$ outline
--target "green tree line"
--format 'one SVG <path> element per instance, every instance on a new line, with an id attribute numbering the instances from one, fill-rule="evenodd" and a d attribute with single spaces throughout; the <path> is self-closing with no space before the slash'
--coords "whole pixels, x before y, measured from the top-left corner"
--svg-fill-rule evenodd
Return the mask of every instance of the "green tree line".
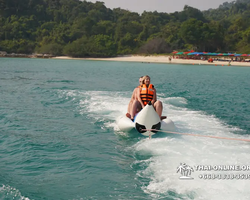
<path id="1" fill-rule="evenodd" d="M 66 55 L 76 57 L 106 57 L 126 54 L 145 53 L 143 54 L 165 53 L 169 53 L 175 50 L 185 51 L 189 49 L 193 49 L 197 51 L 250 53 L 250 0 L 240 0 L 230 3 L 225 2 L 219 8 L 202 11 L 186 5 L 182 11 L 173 13 L 145 12 L 140 14 L 119 8 L 111 9 L 105 7 L 104 3 L 98 1 L 95 3 L 77 0 L 0 0 L 0 51 L 6 51 L 9 53 L 47 53 L 55 55 Z"/>

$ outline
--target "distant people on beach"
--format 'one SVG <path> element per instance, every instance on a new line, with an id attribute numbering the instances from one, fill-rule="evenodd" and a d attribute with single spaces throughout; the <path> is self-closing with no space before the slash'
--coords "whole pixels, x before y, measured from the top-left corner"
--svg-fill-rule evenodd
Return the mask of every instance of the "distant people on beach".
<path id="1" fill-rule="evenodd" d="M 213 63 L 213 59 L 211 57 L 210 59 L 209 57 L 208 62 Z"/>

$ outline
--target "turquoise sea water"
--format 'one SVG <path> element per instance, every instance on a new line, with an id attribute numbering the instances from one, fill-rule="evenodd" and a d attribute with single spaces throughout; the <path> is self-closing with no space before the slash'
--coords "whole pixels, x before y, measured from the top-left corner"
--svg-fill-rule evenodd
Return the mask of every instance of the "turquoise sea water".
<path id="1" fill-rule="evenodd" d="M 250 68 L 246 67 L 213 66 L 197 65 L 181 65 L 141 63 L 72 60 L 20 59 L 0 58 L 0 199 L 63 199 L 205 199 L 247 199 L 250 195 L 250 180 L 202 180 L 198 177 L 201 172 L 194 171 L 192 175 L 193 180 L 180 180 L 176 170 L 180 163 L 185 163 L 191 166 L 202 165 L 250 165 L 249 158 L 250 142 L 221 140 L 160 133 L 150 140 L 135 133 L 124 133 L 119 131 L 115 122 L 116 118 L 125 113 L 133 90 L 137 86 L 139 77 L 146 74 L 151 76 L 151 81 L 156 87 L 159 99 L 163 102 L 164 108 L 163 113 L 173 120 L 179 132 L 235 138 L 243 138 L 250 139 Z M 244 171 L 245 174 L 250 174 L 250 171 Z"/>

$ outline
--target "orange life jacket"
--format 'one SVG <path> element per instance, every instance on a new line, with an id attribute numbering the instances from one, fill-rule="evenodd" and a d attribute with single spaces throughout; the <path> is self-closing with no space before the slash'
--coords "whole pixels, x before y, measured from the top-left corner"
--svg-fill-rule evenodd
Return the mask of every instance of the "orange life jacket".
<path id="1" fill-rule="evenodd" d="M 142 101 L 144 105 L 147 105 L 149 101 L 152 101 L 153 100 L 154 90 L 153 88 L 155 87 L 151 84 L 147 87 L 144 83 L 141 87 L 140 92 L 140 96 Z"/>

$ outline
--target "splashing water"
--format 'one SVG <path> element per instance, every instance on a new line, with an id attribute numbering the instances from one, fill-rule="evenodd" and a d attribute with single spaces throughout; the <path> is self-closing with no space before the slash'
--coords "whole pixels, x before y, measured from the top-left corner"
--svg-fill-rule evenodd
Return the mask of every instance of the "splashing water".
<path id="1" fill-rule="evenodd" d="M 197 172 L 193 173 L 194 180 L 186 181 L 180 180 L 176 170 L 180 163 L 186 163 L 191 166 L 200 165 L 247 165 L 248 154 L 244 153 L 249 150 L 249 144 L 245 142 L 235 141 L 227 141 L 187 136 L 178 136 L 170 134 L 166 134 L 164 138 L 155 138 L 151 140 L 145 138 L 125 150 L 129 152 L 134 156 L 135 160 L 131 167 L 137 170 L 137 177 L 146 181 L 141 188 L 145 193 L 150 194 L 152 198 L 167 197 L 178 198 L 189 199 L 230 199 L 243 198 L 250 195 L 249 188 L 249 180 L 203 180 L 199 179 L 198 174 L 207 172 Z M 169 98 L 160 97 L 159 99 L 163 102 L 164 109 L 163 113 L 175 122 L 179 132 L 226 137 L 243 138 L 247 136 L 235 135 L 234 131 L 242 131 L 237 127 L 233 127 L 226 124 L 215 117 L 208 115 L 204 112 L 191 110 L 184 107 L 189 103 L 186 99 L 181 97 Z M 128 93 L 114 92 L 90 91 L 92 92 L 83 92 L 76 94 L 69 92 L 68 95 L 85 97 L 79 101 L 79 113 L 84 113 L 100 121 L 104 121 L 104 126 L 109 127 L 113 127 L 116 132 L 117 129 L 115 119 L 126 112 L 127 107 L 127 103 L 130 99 Z"/>

